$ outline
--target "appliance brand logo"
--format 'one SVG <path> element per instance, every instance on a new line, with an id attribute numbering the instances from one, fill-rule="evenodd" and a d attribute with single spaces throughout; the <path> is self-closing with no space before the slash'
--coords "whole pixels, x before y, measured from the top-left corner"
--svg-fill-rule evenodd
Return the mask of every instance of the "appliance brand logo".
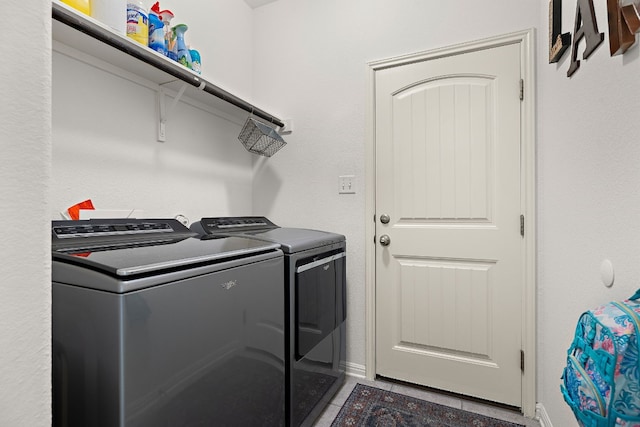
<path id="1" fill-rule="evenodd" d="M 230 281 L 223 283 L 220 286 L 226 290 L 228 290 L 235 286 L 236 286 L 237 282 L 234 280 L 230 280 Z"/>
<path id="2" fill-rule="evenodd" d="M 330 265 L 331 264 L 328 264 L 326 265 L 322 268 L 326 271 L 329 269 Z"/>

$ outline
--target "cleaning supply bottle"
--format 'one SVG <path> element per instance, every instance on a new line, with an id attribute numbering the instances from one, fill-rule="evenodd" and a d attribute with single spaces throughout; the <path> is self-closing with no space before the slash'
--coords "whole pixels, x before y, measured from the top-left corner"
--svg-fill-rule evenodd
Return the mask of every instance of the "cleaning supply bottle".
<path id="1" fill-rule="evenodd" d="M 188 26 L 185 24 L 179 24 L 175 26 L 174 25 L 173 30 L 176 36 L 176 45 L 177 61 L 187 68 L 192 69 L 192 61 L 191 56 L 184 39 L 184 33 L 188 30 Z"/>
<path id="2" fill-rule="evenodd" d="M 148 45 L 151 49 L 163 54 L 166 55 L 165 39 L 164 34 L 164 24 L 155 13 L 149 12 L 149 38 Z"/>
<path id="3" fill-rule="evenodd" d="M 91 0 L 62 0 L 62 2 L 89 16 L 91 16 Z"/>
<path id="4" fill-rule="evenodd" d="M 91 16 L 95 19 L 110 27 L 119 34 L 126 35 L 127 17 L 127 0 L 91 0 Z"/>
<path id="5" fill-rule="evenodd" d="M 165 55 L 169 57 L 170 59 L 177 60 L 177 58 L 175 55 L 175 41 L 174 34 L 170 26 L 170 22 L 174 15 L 170 10 L 160 10 L 159 2 L 155 2 L 151 9 L 159 17 L 164 25 L 165 51 Z"/>
<path id="6" fill-rule="evenodd" d="M 127 36 L 148 47 L 148 13 L 142 1 L 138 1 L 130 0 L 127 4 Z"/>
<path id="7" fill-rule="evenodd" d="M 189 52 L 191 56 L 192 62 L 192 69 L 199 74 L 201 74 L 201 59 L 199 51 L 192 49 L 189 48 Z"/>

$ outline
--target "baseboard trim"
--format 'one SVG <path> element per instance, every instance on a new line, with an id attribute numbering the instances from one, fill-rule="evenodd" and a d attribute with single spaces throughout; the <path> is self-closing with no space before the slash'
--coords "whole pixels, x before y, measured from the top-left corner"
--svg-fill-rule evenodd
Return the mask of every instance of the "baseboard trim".
<path id="1" fill-rule="evenodd" d="M 350 362 L 345 362 L 345 371 L 346 375 L 363 379 L 366 377 L 366 369 L 364 365 L 354 363 Z"/>
<path id="2" fill-rule="evenodd" d="M 553 427 L 550 419 L 546 410 L 542 404 L 538 403 L 537 405 L 536 403 L 536 419 L 538 419 L 541 427 Z"/>

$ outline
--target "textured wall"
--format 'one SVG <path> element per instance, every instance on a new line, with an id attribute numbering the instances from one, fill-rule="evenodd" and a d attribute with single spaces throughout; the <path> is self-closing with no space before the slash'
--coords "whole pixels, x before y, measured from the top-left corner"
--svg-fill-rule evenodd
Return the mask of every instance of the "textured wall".
<path id="1" fill-rule="evenodd" d="M 364 365 L 364 220 L 364 174 L 366 62 L 529 28 L 537 27 L 537 76 L 538 318 L 538 401 L 545 406 L 555 427 L 576 425 L 559 392 L 559 377 L 578 314 L 588 307 L 631 294 L 640 280 L 639 247 L 640 180 L 639 163 L 640 62 L 638 45 L 623 57 L 609 58 L 608 39 L 570 80 L 566 77 L 568 55 L 559 65 L 548 65 L 548 2 L 528 1 L 467 2 L 462 0 L 437 3 L 405 0 L 362 2 L 356 0 L 323 2 L 282 0 L 255 10 L 255 65 L 254 84 L 256 97 L 272 103 L 294 119 L 295 133 L 287 138 L 290 144 L 269 162 L 256 164 L 254 208 L 281 223 L 314 226 L 346 233 L 349 243 L 349 360 Z M 337 195 L 337 175 L 357 174 L 361 191 L 355 196 Z M 601 285 L 599 268 L 605 257 L 613 262 L 617 281 L 610 290 Z M 572 31 L 576 1 L 564 2 L 564 31 Z M 596 3 L 599 31 L 607 31 L 606 1 Z M 271 56 L 267 46 L 278 46 L 279 57 Z"/>
<path id="2" fill-rule="evenodd" d="M 166 143 L 156 142 L 157 119 L 156 91 L 102 71 L 55 52 L 53 58 L 53 154 L 51 218 L 60 219 L 59 212 L 78 202 L 90 198 L 98 209 L 142 209 L 145 217 L 171 217 L 181 214 L 194 221 L 204 216 L 228 215 L 234 212 L 251 213 L 252 159 L 237 139 L 240 129 L 240 125 L 180 101 L 169 114 L 166 126 Z M 167 97 L 167 106 L 173 100 Z"/>
<path id="3" fill-rule="evenodd" d="M 87 198 L 92 199 L 96 208 L 113 209 L 142 209 L 146 217 L 172 217 L 181 213 L 193 222 L 204 216 L 250 214 L 252 210 L 252 155 L 245 150 L 237 139 L 245 116 L 229 120 L 218 115 L 211 108 L 179 102 L 167 115 L 166 142 L 156 142 L 158 119 L 157 92 L 147 86 L 98 69 L 61 53 L 53 52 L 53 170 L 51 218 L 60 218 L 59 212 Z M 251 91 L 251 10 L 245 3 L 229 0 L 204 5 L 191 2 L 161 2 L 161 7 L 172 10 L 175 16 L 171 23 L 188 23 L 186 39 L 202 53 L 205 78 L 250 100 L 246 93 Z M 167 107 L 173 99 L 167 96 Z"/>
<path id="4" fill-rule="evenodd" d="M 203 77 L 242 98 L 250 100 L 252 93 L 252 39 L 253 31 L 251 23 L 252 9 L 242 0 L 218 0 L 204 2 L 200 0 L 160 0 L 161 9 L 170 9 L 176 17 L 172 20 L 172 25 L 183 23 L 187 24 L 189 28 L 185 35 L 186 42 L 199 51 L 202 57 Z M 153 5 L 154 1 L 144 1 L 147 6 Z"/>
<path id="5" fill-rule="evenodd" d="M 253 204 L 255 213 L 269 215 L 277 223 L 330 229 L 346 234 L 349 241 L 349 359 L 354 363 L 364 365 L 364 220 L 364 171 L 366 62 L 534 27 L 538 29 L 537 63 L 538 261 L 538 397 L 556 427 L 576 425 L 558 390 L 559 377 L 577 316 L 585 309 L 611 299 L 627 297 L 638 285 L 640 270 L 637 258 L 640 229 L 636 221 L 640 213 L 638 160 L 640 51 L 637 45 L 622 57 L 610 58 L 606 41 L 571 79 L 566 78 L 568 56 L 558 66 L 547 64 L 547 4 L 536 1 L 452 2 L 388 1 L 331 0 L 320 3 L 309 0 L 282 0 L 254 10 L 253 26 L 247 26 L 245 13 L 229 3 L 215 3 L 221 10 L 210 17 L 212 35 L 205 50 L 192 40 L 192 46 L 202 50 L 206 73 L 218 66 L 216 82 L 243 95 L 253 92 L 260 104 L 293 118 L 296 132 L 287 138 L 289 144 L 273 158 L 254 161 Z M 0 340 L 0 425 L 49 425 L 50 336 L 48 222 L 63 207 L 88 194 L 76 183 L 65 189 L 67 169 L 60 167 L 52 179 L 65 184 L 50 187 L 50 100 L 49 1 L 21 2 L 9 0 L 4 12 L 18 21 L 30 23 L 5 34 L 6 55 L 20 59 L 19 74 L 14 67 L 0 69 L 0 87 L 5 101 L 0 108 L 0 200 L 0 211 L 7 220 L 2 247 L 2 284 Z M 174 146 L 161 149 L 148 133 L 141 141 L 133 141 L 134 156 L 139 160 L 154 151 L 175 174 L 161 175 L 178 177 L 180 166 L 189 170 L 198 150 L 207 150 L 201 141 L 189 146 L 187 155 Z M 81 140 L 68 125 L 69 118 L 54 110 L 60 127 L 54 134 L 77 141 L 54 146 L 54 153 L 61 153 Z M 357 174 L 359 191 L 355 196 L 337 196 L 337 175 Z M 601 286 L 598 267 L 604 258 L 612 259 L 617 279 L 611 290 Z M 103 184 L 97 187 L 106 204 L 140 200 L 131 193 L 122 198 Z M 210 114 L 185 108 L 176 116 L 179 126 L 167 130 L 190 128 L 190 115 Z M 564 32 L 572 29 L 576 2 L 564 2 Z M 33 227 L 33 238 L 24 239 L 23 232 L 8 222 L 19 215 L 20 223 Z M 596 3 L 600 31 L 607 31 L 605 1 Z M 139 178 L 137 170 L 121 164 L 114 171 L 128 170 L 118 183 Z M 147 194 L 141 198 L 159 214 L 172 214 L 174 209 L 162 208 Z M 111 143 L 95 136 L 85 141 L 98 153 Z M 180 191 L 197 178 L 189 171 L 184 181 L 178 178 L 173 191 Z M 240 214 L 230 197 L 220 211 Z M 186 20 L 194 35 L 199 19 Z M 99 183 L 98 177 L 114 175 L 97 171 L 91 185 Z M 229 169 L 221 173 L 244 173 L 244 166 Z M 214 207 L 194 208 L 191 217 Z M 71 84 L 68 80 L 55 81 L 55 88 Z M 253 73 L 253 85 L 244 74 L 249 68 Z M 74 98 L 54 100 L 64 105 Z M 206 134 L 209 124 L 198 128 Z M 114 145 L 121 148 L 126 138 Z"/>
<path id="6" fill-rule="evenodd" d="M 271 217 L 278 223 L 327 229 L 346 234 L 348 243 L 348 360 L 362 367 L 365 363 L 365 268 L 364 263 L 365 239 L 365 219 L 365 113 L 367 62 L 535 27 L 538 22 L 539 6 L 537 1 L 448 2 L 398 1 L 379 0 L 371 2 L 336 0 L 319 3 L 309 0 L 281 0 L 255 10 L 254 67 L 254 90 L 256 98 L 271 103 L 294 120 L 294 133 L 285 139 L 290 143 L 267 162 L 255 164 L 254 209 Z M 338 195 L 338 175 L 356 174 L 358 192 L 354 195 Z M 279 54 L 275 57 L 268 48 L 275 46 Z"/>
<path id="7" fill-rule="evenodd" d="M 633 294 L 640 281 L 640 228 L 637 223 L 640 216 L 640 140 L 640 51 L 637 45 L 622 57 L 609 57 L 606 1 L 594 1 L 599 29 L 605 33 L 605 40 L 589 59 L 581 61 L 581 67 L 570 79 L 565 76 L 571 59 L 568 51 L 558 65 L 548 64 L 546 7 L 542 7 L 538 52 L 538 273 L 539 320 L 538 324 L 539 380 L 539 397 L 555 426 L 576 425 L 571 412 L 559 393 L 559 379 L 578 316 L 582 311 L 613 299 L 625 298 Z M 615 284 L 609 289 L 604 287 L 600 277 L 600 265 L 604 259 L 611 259 L 615 270 Z M 563 32 L 572 32 L 576 1 L 564 1 L 563 6 Z M 584 40 L 579 50 L 581 59 Z"/>
<path id="8" fill-rule="evenodd" d="M 0 90 L 3 100 L 0 107 L 0 215 L 4 220 L 0 251 L 0 426 L 51 426 L 50 409 L 51 398 L 50 387 L 51 330 L 49 229 L 48 218 L 49 202 L 51 102 L 50 2 L 46 0 L 25 1 L 10 0 L 3 3 L 3 11 L 15 23 L 29 23 L 22 25 L 11 25 L 9 30 L 4 32 L 3 51 L 6 59 L 0 69 Z"/>

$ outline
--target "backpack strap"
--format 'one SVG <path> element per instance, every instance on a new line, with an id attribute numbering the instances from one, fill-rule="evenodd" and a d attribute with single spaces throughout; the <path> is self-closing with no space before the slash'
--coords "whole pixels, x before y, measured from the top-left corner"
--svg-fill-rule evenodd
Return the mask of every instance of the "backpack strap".
<path id="1" fill-rule="evenodd" d="M 640 334 L 640 317 L 636 311 L 630 307 L 623 301 L 618 301 L 620 302 L 616 302 L 612 303 L 614 304 L 621 310 L 627 314 L 632 320 L 634 324 L 636 331 L 636 333 Z"/>
<path id="2" fill-rule="evenodd" d="M 568 404 L 575 416 L 580 422 L 582 426 L 587 427 L 608 427 L 610 423 L 608 419 L 604 417 L 596 415 L 595 413 L 582 411 L 571 398 L 568 393 L 566 388 L 561 384 L 561 392 L 566 403 Z"/>
<path id="3" fill-rule="evenodd" d="M 617 357 L 602 349 L 593 349 L 597 327 L 598 325 L 602 326 L 589 311 L 582 316 L 578 326 L 578 329 L 574 337 L 573 343 L 567 351 L 568 355 L 575 354 L 575 349 L 579 350 L 578 360 L 584 366 L 589 358 L 592 360 L 601 372 L 613 377 Z M 585 325 L 583 321 L 589 322 L 589 330 L 585 337 L 584 331 Z"/>
<path id="4" fill-rule="evenodd" d="M 577 348 L 581 350 L 592 345 L 595 339 L 597 322 L 590 312 L 584 312 L 581 316 L 576 329 L 573 342 L 571 346 L 568 350 L 568 355 L 572 353 L 574 348 Z M 588 322 L 589 330 L 587 334 L 584 333 L 585 325 L 583 322 Z"/>

